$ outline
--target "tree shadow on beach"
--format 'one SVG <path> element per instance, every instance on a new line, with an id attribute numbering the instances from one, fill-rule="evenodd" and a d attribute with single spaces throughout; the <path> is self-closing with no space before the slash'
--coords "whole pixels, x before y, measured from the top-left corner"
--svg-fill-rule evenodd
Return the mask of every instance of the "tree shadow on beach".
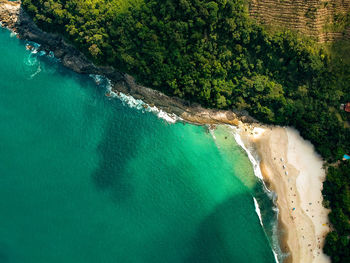
<path id="1" fill-rule="evenodd" d="M 219 263 L 235 262 L 244 263 L 270 263 L 275 261 L 268 241 L 264 234 L 254 210 L 254 204 L 252 198 L 249 194 L 245 195 L 242 194 L 231 197 L 216 207 L 210 215 L 203 220 L 194 238 L 193 243 L 194 244 L 192 252 L 185 262 L 188 263 L 208 263 L 212 262 Z M 246 203 L 250 201 L 251 199 L 251 203 Z"/>

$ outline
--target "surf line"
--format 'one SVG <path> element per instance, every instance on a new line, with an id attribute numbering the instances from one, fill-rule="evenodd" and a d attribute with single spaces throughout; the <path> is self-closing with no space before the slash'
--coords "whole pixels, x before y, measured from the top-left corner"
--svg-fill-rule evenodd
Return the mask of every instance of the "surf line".
<path id="1" fill-rule="evenodd" d="M 253 153 L 253 149 L 248 149 L 245 145 L 241 137 L 240 133 L 240 128 L 235 127 L 231 125 L 227 125 L 232 129 L 234 138 L 237 143 L 246 153 L 253 167 L 254 174 L 262 183 L 264 192 L 266 193 L 268 197 L 272 200 L 273 204 L 272 210 L 275 212 L 276 219 L 278 218 L 279 211 L 276 202 L 276 193 L 268 189 L 264 181 L 260 167 L 260 161 L 258 156 L 254 157 Z M 277 229 L 278 220 L 276 220 L 277 223 L 273 226 L 272 241 L 271 247 L 276 263 L 279 263 L 278 255 L 280 254 L 281 258 L 283 258 L 283 254 L 280 248 L 278 240 L 276 239 L 277 235 Z M 258 201 L 253 197 L 255 208 L 256 214 L 258 215 L 261 226 L 264 227 L 262 220 L 261 213 Z M 280 252 L 278 254 L 276 250 Z"/>
<path id="2" fill-rule="evenodd" d="M 175 114 L 171 114 L 164 111 L 160 109 L 155 106 L 152 106 L 152 107 L 143 101 L 139 99 L 135 99 L 133 96 L 125 94 L 121 92 L 117 92 L 113 91 L 112 86 L 112 81 L 107 78 L 101 75 L 90 74 L 89 76 L 94 80 L 97 85 L 104 85 L 107 91 L 106 95 L 109 97 L 113 98 L 117 98 L 122 101 L 123 104 L 130 107 L 130 108 L 134 108 L 138 110 L 145 111 L 153 113 L 159 118 L 164 120 L 168 123 L 173 124 L 177 122 L 183 120 Z"/>
<path id="3" fill-rule="evenodd" d="M 130 95 L 125 94 L 121 92 L 114 92 L 112 89 L 112 82 L 107 78 L 101 75 L 90 74 L 89 76 L 94 80 L 97 85 L 101 85 L 101 83 L 106 83 L 105 88 L 107 89 L 107 93 L 113 98 L 117 98 L 121 100 L 123 104 L 135 109 L 139 110 L 143 110 L 154 113 L 160 118 L 164 120 L 168 123 L 173 124 L 179 121 L 184 120 L 175 114 L 170 114 L 160 109 L 155 106 L 151 106 L 147 104 L 143 101 L 135 98 Z M 245 147 L 243 142 L 238 132 L 236 127 L 229 126 L 237 130 L 233 134 L 236 141 L 247 154 L 249 159 L 253 166 L 255 176 L 257 176 L 263 182 L 264 189 L 269 196 L 275 194 L 269 190 L 264 183 L 262 175 L 259 166 L 259 162 L 255 159 L 250 151 Z M 38 52 L 41 45 L 37 43 L 31 41 L 27 41 L 27 46 L 31 46 L 31 53 L 34 54 L 40 53 L 37 55 L 41 56 L 46 55 L 51 58 L 56 59 L 58 63 L 60 60 L 54 57 L 53 51 L 48 52 L 42 51 Z M 260 210 L 258 203 L 254 197 L 255 209 L 260 221 L 260 223 L 263 227 Z M 276 262 L 279 263 L 277 253 L 272 249 Z M 276 210 L 278 215 L 278 209 Z"/>

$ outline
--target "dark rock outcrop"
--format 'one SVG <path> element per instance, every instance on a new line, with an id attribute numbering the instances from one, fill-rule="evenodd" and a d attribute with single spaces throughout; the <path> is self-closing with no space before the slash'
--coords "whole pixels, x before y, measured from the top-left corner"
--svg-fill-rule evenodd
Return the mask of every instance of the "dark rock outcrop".
<path id="1" fill-rule="evenodd" d="M 130 75 L 119 72 L 111 67 L 102 67 L 94 65 L 89 59 L 61 36 L 57 34 L 45 32 L 38 28 L 37 26 L 21 7 L 19 1 L 14 1 L 0 0 L 0 20 L 3 26 L 5 26 L 17 33 L 19 38 L 35 42 L 40 44 L 42 50 L 53 51 L 56 58 L 59 58 L 64 66 L 78 73 L 85 74 L 96 74 L 105 76 L 111 80 L 115 91 L 131 95 L 137 99 L 141 99 L 149 105 L 154 105 L 168 113 L 174 113 L 186 121 L 198 124 L 215 124 L 222 123 L 234 125 L 238 125 L 240 121 L 252 123 L 257 121 L 249 116 L 247 112 L 239 112 L 210 109 L 206 109 L 195 103 L 191 103 L 176 97 L 170 97 L 158 91 L 138 85 Z"/>

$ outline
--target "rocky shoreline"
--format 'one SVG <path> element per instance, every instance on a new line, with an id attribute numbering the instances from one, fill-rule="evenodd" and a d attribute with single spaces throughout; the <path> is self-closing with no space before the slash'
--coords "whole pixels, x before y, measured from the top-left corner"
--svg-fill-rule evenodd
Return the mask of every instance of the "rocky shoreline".
<path id="1" fill-rule="evenodd" d="M 211 124 L 227 124 L 242 127 L 240 134 L 244 139 L 244 144 L 250 148 L 257 150 L 263 145 L 267 150 L 257 152 L 263 164 L 269 163 L 273 164 L 273 156 L 270 152 L 270 141 L 273 136 L 271 135 L 277 128 L 270 126 L 265 128 L 272 131 L 266 132 L 259 140 L 255 135 L 254 127 L 263 127 L 255 119 L 249 116 L 247 112 L 226 111 L 222 110 L 206 109 L 195 103 L 191 103 L 187 101 L 177 98 L 168 96 L 158 91 L 137 84 L 131 75 L 119 72 L 111 67 L 98 67 L 91 62 L 80 52 L 74 47 L 68 43 L 60 36 L 56 34 L 41 31 L 21 7 L 19 1 L 0 0 L 0 19 L 1 25 L 7 27 L 17 33 L 18 38 L 35 42 L 41 45 L 39 49 L 53 52 L 56 58 L 60 59 L 62 64 L 66 67 L 78 73 L 85 74 L 95 74 L 104 76 L 111 80 L 113 92 L 120 92 L 142 100 L 150 106 L 155 106 L 167 113 L 171 114 L 175 114 L 184 120 L 184 121 L 200 125 Z M 293 238 L 294 243 L 288 242 L 288 234 L 285 234 L 281 240 L 283 252 L 289 252 L 290 256 L 284 262 L 317 262 L 316 256 L 309 253 L 306 257 L 304 254 L 300 255 L 299 251 L 302 244 L 299 236 Z M 296 235 L 295 221 L 288 224 L 282 224 L 281 217 L 288 217 L 290 211 L 289 207 L 285 209 L 280 209 L 279 217 L 280 221 L 279 228 L 285 233 L 290 233 L 289 237 Z M 263 173 L 265 182 L 282 181 L 284 170 L 279 166 L 280 171 L 272 165 L 269 173 Z M 277 194 L 281 203 L 286 201 L 285 191 L 281 188 L 273 189 Z M 280 149 L 280 143 L 285 144 L 284 152 L 288 152 L 289 150 L 285 139 L 277 143 L 275 149 Z M 303 220 L 302 225 L 307 221 Z M 288 159 L 285 155 L 283 159 Z M 282 156 L 281 152 L 278 156 Z M 313 234 L 310 238 L 314 238 Z M 325 260 L 321 262 L 329 262 Z"/>
<path id="2" fill-rule="evenodd" d="M 3 26 L 7 27 L 18 34 L 17 36 L 21 39 L 35 42 L 41 45 L 39 49 L 53 52 L 56 58 L 60 59 L 64 66 L 78 73 L 103 75 L 112 81 L 113 92 L 121 92 L 142 100 L 149 105 L 154 106 L 168 113 L 175 114 L 180 117 L 185 121 L 201 125 L 206 124 L 226 124 L 238 126 L 243 123 L 258 123 L 255 119 L 249 116 L 247 112 L 230 111 L 210 109 L 206 109 L 197 104 L 174 97 L 170 97 L 160 92 L 140 85 L 135 82 L 134 78 L 127 74 L 119 72 L 111 67 L 104 67 L 96 66 L 91 62 L 79 51 L 75 47 L 68 43 L 59 35 L 42 31 L 36 25 L 21 7 L 20 1 L 16 1 L 0 0 L 0 20 Z"/>

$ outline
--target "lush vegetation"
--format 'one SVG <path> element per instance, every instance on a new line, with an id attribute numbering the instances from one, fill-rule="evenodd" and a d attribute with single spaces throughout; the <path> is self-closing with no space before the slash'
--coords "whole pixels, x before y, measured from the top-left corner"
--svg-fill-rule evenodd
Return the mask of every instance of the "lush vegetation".
<path id="1" fill-rule="evenodd" d="M 248 17 L 243 0 L 100 0 L 23 0 L 24 7 L 40 27 L 49 31 L 60 32 L 68 40 L 81 50 L 97 64 L 108 64 L 133 75 L 141 83 L 175 96 L 198 102 L 207 107 L 246 110 L 253 116 L 262 121 L 269 123 L 294 126 L 300 131 L 303 137 L 312 141 L 319 153 L 330 163 L 340 159 L 343 154 L 350 149 L 349 115 L 339 109 L 339 104 L 350 100 L 350 52 L 338 53 L 333 50 L 344 50 L 336 47 L 322 48 L 315 43 L 290 32 L 283 32 L 270 34 L 256 24 Z M 336 229 L 328 236 L 325 250 L 332 258 L 334 262 L 346 262 L 349 258 L 349 190 L 350 180 L 345 167 L 330 168 L 324 192 L 326 198 L 333 211 L 330 218 Z M 336 247 L 343 247 L 346 253 L 337 253 Z M 338 195 L 341 190 L 344 194 Z"/>
<path id="2" fill-rule="evenodd" d="M 350 162 L 342 162 L 338 168 L 333 167 L 329 167 L 327 178 L 327 180 L 324 184 L 323 194 L 324 194 L 330 204 L 331 212 L 329 216 L 330 221 L 334 227 L 334 231 L 330 232 L 327 236 L 324 250 L 327 254 L 332 256 L 332 262 L 350 262 L 350 246 L 349 242 L 350 228 L 350 189 L 349 185 L 350 169 Z"/>

